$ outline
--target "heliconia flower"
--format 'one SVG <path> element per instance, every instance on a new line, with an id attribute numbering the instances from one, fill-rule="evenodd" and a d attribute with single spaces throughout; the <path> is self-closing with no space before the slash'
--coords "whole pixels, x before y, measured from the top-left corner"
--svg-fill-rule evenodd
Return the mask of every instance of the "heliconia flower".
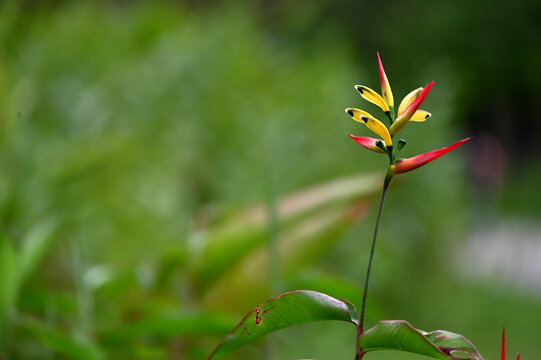
<path id="1" fill-rule="evenodd" d="M 457 142 L 450 146 L 406 159 L 397 160 L 401 150 L 406 144 L 405 139 L 398 139 L 396 146 L 393 146 L 393 137 L 410 121 L 421 122 L 432 116 L 430 112 L 419 109 L 422 103 L 433 86 L 435 81 L 430 82 L 426 87 L 413 90 L 403 99 L 398 107 L 398 111 L 395 118 L 393 95 L 379 53 L 377 53 L 382 96 L 366 86 L 354 85 L 363 98 L 377 105 L 387 114 L 390 126 L 388 127 L 366 111 L 355 108 L 344 109 L 354 120 L 365 124 L 368 128 L 381 137 L 383 143 L 376 139 L 368 137 L 349 136 L 363 147 L 379 153 L 386 153 L 389 158 L 389 167 L 386 182 L 390 181 L 394 175 L 411 171 L 430 162 L 470 140 L 469 138 Z"/>
<path id="2" fill-rule="evenodd" d="M 346 108 L 345 110 L 354 120 L 365 124 L 368 128 L 381 137 L 384 141 L 386 146 L 391 146 L 392 142 L 391 137 L 389 131 L 385 125 L 381 122 L 368 113 L 362 110 L 354 108 Z"/>
<path id="3" fill-rule="evenodd" d="M 501 356 L 501 360 L 506 360 L 506 347 L 505 332 L 505 328 L 503 328 L 502 335 L 502 339 Z M 517 354 L 516 360 L 520 360 L 520 354 Z"/>
<path id="4" fill-rule="evenodd" d="M 377 146 L 377 142 L 382 140 L 380 140 L 369 137 L 355 136 L 349 133 L 349 137 L 367 149 L 380 153 L 386 153 L 383 149 Z"/>
<path id="5" fill-rule="evenodd" d="M 440 157 L 450 151 L 454 149 L 471 140 L 471 138 L 466 138 L 455 143 L 447 147 L 441 149 L 435 150 L 419 155 L 409 158 L 400 160 L 391 165 L 389 171 L 391 175 L 399 174 L 411 171 L 432 161 Z"/>
<path id="6" fill-rule="evenodd" d="M 390 133 L 393 135 L 400 131 L 414 115 L 426 97 L 433 85 L 435 81 L 431 81 L 415 98 L 412 98 L 412 100 L 406 108 L 400 113 L 399 109 L 399 114 L 396 120 L 390 127 Z"/>
<path id="7" fill-rule="evenodd" d="M 394 100 L 390 85 L 383 67 L 380 56 L 378 51 L 377 55 L 378 59 L 379 70 L 380 80 L 381 84 L 382 96 L 389 108 L 395 107 L 394 106 Z"/>

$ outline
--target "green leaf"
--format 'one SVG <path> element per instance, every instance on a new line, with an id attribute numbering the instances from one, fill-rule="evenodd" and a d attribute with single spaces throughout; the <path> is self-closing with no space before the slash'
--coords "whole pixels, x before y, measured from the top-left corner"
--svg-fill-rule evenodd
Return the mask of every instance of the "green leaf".
<path id="1" fill-rule="evenodd" d="M 339 300 L 319 292 L 309 291 L 293 291 L 269 299 L 248 313 L 242 320 L 221 342 L 206 360 L 216 359 L 231 352 L 247 343 L 252 341 L 272 332 L 289 327 L 310 322 L 326 320 L 336 320 L 350 322 L 356 324 L 358 323 L 356 312 L 353 306 L 347 302 Z"/>
<path id="2" fill-rule="evenodd" d="M 445 331 L 438 330 L 429 333 L 413 328 L 408 322 L 400 320 L 393 320 L 389 321 L 381 321 L 375 326 L 361 335 L 359 341 L 363 354 L 375 350 L 396 350 L 410 352 L 444 360 L 482 360 L 481 356 L 473 344 L 461 335 Z"/>
<path id="3" fill-rule="evenodd" d="M 48 348 L 56 352 L 56 353 L 64 355 L 72 359 L 89 360 L 100 360 L 104 358 L 104 355 L 100 349 L 90 341 L 88 339 L 77 337 L 73 335 L 62 332 L 48 325 L 33 319 L 20 319 L 18 325 L 23 328 L 33 333 L 38 341 Z"/>
<path id="4" fill-rule="evenodd" d="M 9 239 L 0 233 L 0 358 L 4 358 L 6 349 L 10 343 L 11 331 L 11 323 L 13 312 L 12 310 L 16 301 L 18 289 L 17 279 L 18 273 L 18 265 L 15 251 Z"/>
<path id="5" fill-rule="evenodd" d="M 58 222 L 52 218 L 48 218 L 33 227 L 23 240 L 23 244 L 19 256 L 20 267 L 19 270 L 19 283 L 21 284 L 25 281 L 27 277 L 33 273 L 41 261 L 47 251 L 51 246 L 55 238 L 54 236 L 58 227 Z"/>
<path id="6" fill-rule="evenodd" d="M 324 209 L 308 216 L 289 228 L 282 229 L 276 244 L 276 252 L 271 256 L 268 246 L 262 246 L 252 252 L 235 267 L 225 272 L 219 280 L 208 288 L 207 293 L 203 301 L 204 308 L 213 308 L 219 304 L 223 308 L 244 312 L 253 306 L 262 296 L 266 297 L 271 296 L 269 292 L 270 264 L 274 263 L 277 266 L 273 270 L 285 279 L 311 264 L 316 263 L 318 258 L 325 254 L 334 243 L 341 239 L 343 232 L 352 225 L 345 209 Z M 290 288 L 318 290 L 309 286 L 289 287 Z M 244 294 L 239 298 L 238 293 Z M 344 299 L 347 296 L 339 296 Z"/>
<path id="7" fill-rule="evenodd" d="M 8 317 L 10 311 L 14 305 L 17 296 L 18 284 L 17 280 L 18 274 L 18 266 L 16 253 L 9 239 L 2 235 L 0 235 L 0 310 L 0 319 L 4 319 Z"/>
<path id="8" fill-rule="evenodd" d="M 206 245 L 191 260 L 196 281 L 203 290 L 207 289 L 221 276 L 264 244 L 267 238 L 267 226 L 268 218 L 263 206 L 260 204 L 256 206 L 244 209 L 233 215 L 220 226 L 212 227 L 207 235 L 198 241 Z M 301 228 L 305 223 L 302 219 L 310 214 L 336 206 L 343 210 L 353 200 L 380 190 L 380 174 L 362 174 L 353 176 L 341 178 L 313 186 L 277 199 L 277 214 L 281 231 L 297 227 L 301 222 Z M 335 214 L 340 213 L 344 219 L 343 211 L 333 210 Z"/>
<path id="9" fill-rule="evenodd" d="M 232 322 L 229 316 L 221 313 L 203 313 L 201 314 L 179 314 L 160 317 L 157 318 L 153 317 L 146 318 L 135 323 L 113 328 L 101 335 L 101 340 L 108 343 L 128 340 L 142 336 L 149 337 L 157 337 L 168 338 L 181 336 L 216 335 L 222 334 L 230 329 Z"/>
<path id="10" fill-rule="evenodd" d="M 433 342 L 433 343 L 445 353 L 447 353 L 451 355 L 453 359 L 465 359 L 470 360 L 483 359 L 473 344 L 463 336 L 455 333 L 441 330 L 437 330 L 426 334 L 426 338 Z"/>

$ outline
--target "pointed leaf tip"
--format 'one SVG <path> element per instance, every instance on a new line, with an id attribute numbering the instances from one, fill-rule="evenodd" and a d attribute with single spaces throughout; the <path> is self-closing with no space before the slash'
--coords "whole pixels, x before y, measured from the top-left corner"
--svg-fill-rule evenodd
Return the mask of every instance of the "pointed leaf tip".
<path id="1" fill-rule="evenodd" d="M 379 52 L 377 52 L 379 71 L 380 80 L 382 93 L 382 96 L 387 105 L 391 108 L 394 107 L 394 100 L 390 85 L 387 77 L 380 57 Z"/>
<path id="2" fill-rule="evenodd" d="M 390 170 L 392 174 L 399 174 L 411 171 L 416 169 L 438 158 L 452 150 L 471 140 L 471 137 L 458 141 L 451 145 L 447 147 L 440 149 L 435 150 L 409 158 L 398 160 L 395 164 L 391 165 Z"/>

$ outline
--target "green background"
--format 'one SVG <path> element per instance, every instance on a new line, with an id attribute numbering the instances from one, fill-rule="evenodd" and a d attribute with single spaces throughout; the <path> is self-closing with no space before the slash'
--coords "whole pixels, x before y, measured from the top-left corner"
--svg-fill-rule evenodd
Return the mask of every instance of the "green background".
<path id="1" fill-rule="evenodd" d="M 387 165 L 385 156 L 366 151 L 345 135 L 372 135 L 342 111 L 347 107 L 361 107 L 383 120 L 383 114 L 357 94 L 352 85 L 362 84 L 379 91 L 376 51 L 380 53 L 397 102 L 412 89 L 437 81 L 422 107 L 434 115 L 426 123 L 411 123 L 399 134 L 409 142 L 401 154 L 407 157 L 448 145 L 461 138 L 475 136 L 472 141 L 435 162 L 398 179 L 389 192 L 380 229 L 367 314 L 369 326 L 381 319 L 403 319 L 424 330 L 444 329 L 466 335 L 487 359 L 498 357 L 502 326 L 507 328 L 509 355 L 519 352 L 524 359 L 540 358 L 541 285 L 535 274 L 540 236 L 539 145 L 540 46 L 536 46 L 541 29 L 534 15 L 540 11 L 539 1 L 502 2 L 383 2 L 318 0 L 234 2 L 189 1 L 175 2 L 5 1 L 0 4 L 0 353 L 1 359 L 203 359 L 244 314 L 270 296 L 293 289 L 312 289 L 350 300 L 360 308 L 361 291 L 379 190 Z M 231 354 L 230 359 L 353 359 L 355 331 L 351 324 L 315 323 L 288 329 Z M 367 355 L 367 359 L 415 359 L 414 355 L 381 352 Z M 306 194 L 314 185 L 355 177 L 353 182 L 317 188 Z"/>

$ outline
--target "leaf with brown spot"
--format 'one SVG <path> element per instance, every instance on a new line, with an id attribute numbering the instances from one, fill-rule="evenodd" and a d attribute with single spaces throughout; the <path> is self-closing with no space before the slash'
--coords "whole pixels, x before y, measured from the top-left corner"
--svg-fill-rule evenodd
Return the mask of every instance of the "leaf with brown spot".
<path id="1" fill-rule="evenodd" d="M 272 332 L 285 328 L 306 323 L 325 320 L 336 320 L 350 322 L 356 325 L 358 324 L 356 311 L 352 304 L 315 291 L 292 291 L 269 299 L 248 313 L 242 320 L 219 344 L 207 360 L 216 359 L 231 352 L 245 344 Z"/>

